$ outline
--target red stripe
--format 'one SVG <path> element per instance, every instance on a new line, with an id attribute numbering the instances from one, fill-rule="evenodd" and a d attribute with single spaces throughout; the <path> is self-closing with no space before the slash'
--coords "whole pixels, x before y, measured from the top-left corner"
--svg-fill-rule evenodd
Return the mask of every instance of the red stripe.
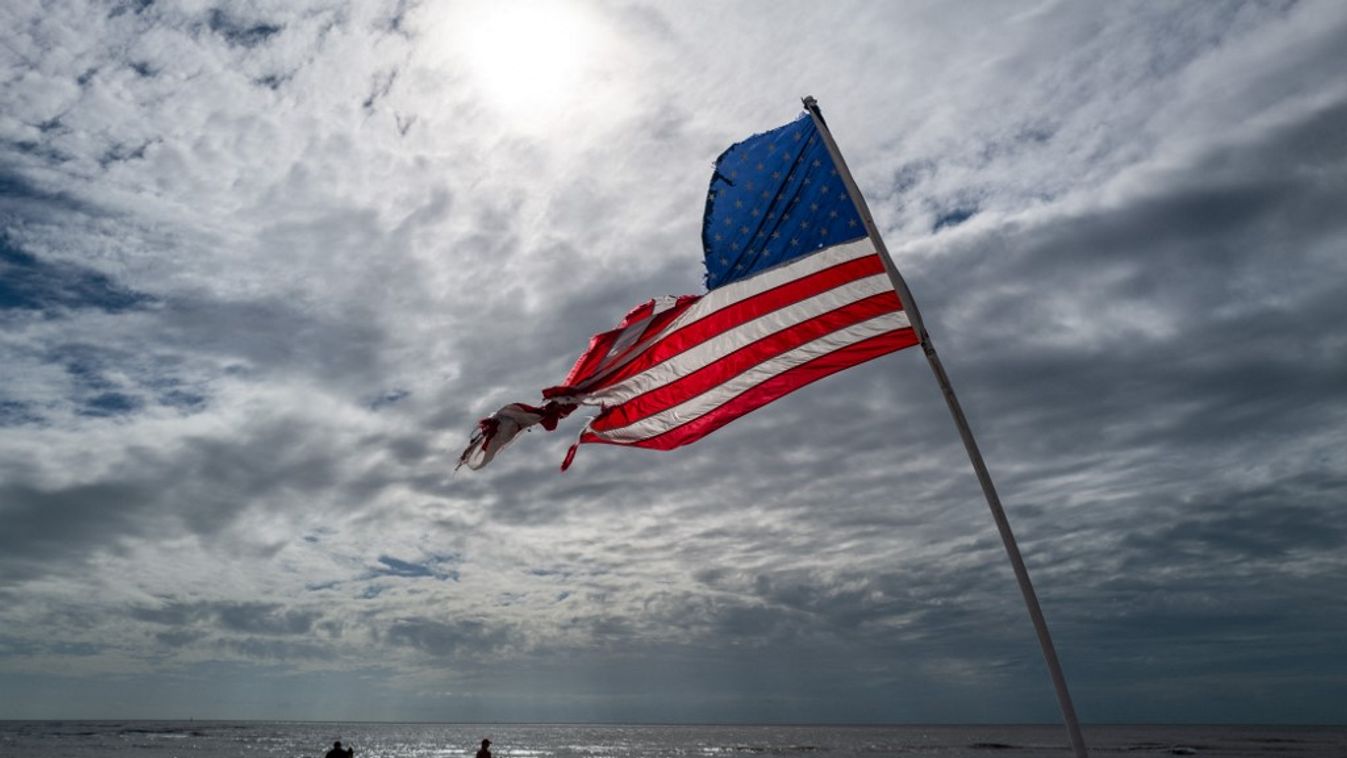
<path id="1" fill-rule="evenodd" d="M 590 427 L 597 431 L 620 428 L 668 409 L 709 391 L 763 362 L 841 329 L 899 310 L 898 296 L 890 290 L 859 300 L 771 334 L 742 347 L 698 369 L 606 410 L 594 419 Z"/>
<path id="2" fill-rule="evenodd" d="M 591 340 L 585 352 L 579 357 L 561 386 L 543 389 L 543 398 L 550 398 L 556 395 L 565 394 L 565 390 L 576 381 L 577 377 L 586 376 L 593 372 L 606 356 L 624 329 L 620 328 L 596 335 Z"/>
<path id="3" fill-rule="evenodd" d="M 694 442 L 736 419 L 817 380 L 889 353 L 918 344 L 915 332 L 910 326 L 869 338 L 819 357 L 781 373 L 741 394 L 713 411 L 663 433 L 634 443 L 612 442 L 587 431 L 581 436 L 580 441 L 586 443 L 619 444 L 650 449 L 667 450 Z"/>
<path id="4" fill-rule="evenodd" d="M 644 350 L 649 348 L 647 341 L 658 335 L 674 320 L 701 298 L 701 296 L 685 295 L 678 297 L 675 305 L 651 319 L 637 339 L 633 340 L 629 346 L 619 355 L 615 355 L 609 360 L 605 361 L 605 366 L 613 366 L 620 365 L 622 360 L 626 359 L 633 351 Z M 572 384 L 582 385 L 592 380 L 592 373 L 577 378 Z"/>
<path id="5" fill-rule="evenodd" d="M 616 329 L 594 336 L 585 352 L 576 362 L 562 385 L 547 388 L 542 391 L 543 398 L 549 398 L 577 394 L 577 385 L 588 379 L 610 359 L 610 352 L 621 335 L 636 321 L 649 317 L 656 301 L 652 300 L 632 310 Z M 624 355 L 641 346 L 644 341 L 664 328 L 702 297 L 693 295 L 678 296 L 674 305 L 650 319 L 638 337 L 623 351 Z M 619 359 L 615 357 L 610 361 L 616 363 Z"/>
<path id="6" fill-rule="evenodd" d="M 625 380 L 746 322 L 856 280 L 884 272 L 883 263 L 877 254 L 844 262 L 800 278 L 726 306 L 672 333 L 618 371 L 590 385 L 583 384 L 578 388 L 586 392 L 593 392 Z"/>

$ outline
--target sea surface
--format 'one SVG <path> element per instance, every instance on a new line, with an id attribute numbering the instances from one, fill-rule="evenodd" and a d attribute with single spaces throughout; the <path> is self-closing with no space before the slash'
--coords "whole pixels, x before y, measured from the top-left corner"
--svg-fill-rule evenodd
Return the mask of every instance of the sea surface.
<path id="1" fill-rule="evenodd" d="M 880 758 L 885 756 L 959 758 L 1016 758 L 1034 756 L 1071 756 L 1063 726 L 937 726 L 513 725 L 181 721 L 0 721 L 0 758 L 321 758 L 336 739 L 354 748 L 356 758 L 472 758 L 482 737 L 491 738 L 494 758 Z M 1161 756 L 1182 755 L 1233 758 L 1347 758 L 1347 727 L 1217 726 L 1086 726 L 1086 737 L 1092 756 Z"/>

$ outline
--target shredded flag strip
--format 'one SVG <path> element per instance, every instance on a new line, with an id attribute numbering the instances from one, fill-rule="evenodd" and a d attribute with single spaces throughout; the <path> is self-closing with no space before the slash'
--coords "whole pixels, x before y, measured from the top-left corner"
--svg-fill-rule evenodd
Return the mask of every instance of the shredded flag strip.
<path id="1" fill-rule="evenodd" d="M 630 311 L 616 329 L 594 336 L 561 385 L 542 390 L 543 405 L 510 404 L 480 422 L 458 464 L 475 470 L 485 465 L 520 432 L 539 424 L 549 431 L 582 404 L 600 408 L 584 426 L 561 466 L 568 468 L 580 443 L 598 443 L 666 450 L 695 442 L 731 421 L 830 374 L 919 342 L 813 120 L 806 113 L 794 122 L 733 145 L 717 159 L 708 194 L 703 225 L 707 293 L 656 298 Z"/>

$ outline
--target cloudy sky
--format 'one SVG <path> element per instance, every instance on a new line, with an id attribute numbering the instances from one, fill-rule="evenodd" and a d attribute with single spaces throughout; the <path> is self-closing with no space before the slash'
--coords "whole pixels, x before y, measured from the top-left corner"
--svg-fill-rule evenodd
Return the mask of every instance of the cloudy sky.
<path id="1" fill-rule="evenodd" d="M 452 470 L 476 418 L 560 381 L 587 339 L 651 296 L 701 292 L 700 221 L 713 159 L 732 142 L 795 118 L 802 94 L 817 96 L 926 319 L 976 430 L 1024 550 L 1084 722 L 1347 722 L 1347 501 L 1347 6 L 1337 2 L 555 3 L 530 7 L 438 2 L 7 2 L 0 18 L 0 718 L 99 717 L 494 720 L 962 722 L 1057 721 L 1056 702 L 1003 551 L 931 374 L 918 351 L 902 351 L 808 388 L 670 454 L 588 445 L 565 475 L 556 469 L 584 414 L 521 438 L 484 471 Z"/>

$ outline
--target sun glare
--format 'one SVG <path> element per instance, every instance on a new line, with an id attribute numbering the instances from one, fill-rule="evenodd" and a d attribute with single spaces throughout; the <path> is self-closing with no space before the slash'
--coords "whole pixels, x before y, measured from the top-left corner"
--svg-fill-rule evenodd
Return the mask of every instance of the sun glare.
<path id="1" fill-rule="evenodd" d="M 489 102 L 518 114 L 543 115 L 576 96 L 588 73 L 593 70 L 600 41 L 596 23 L 584 8 L 560 0 L 549 2 L 483 5 L 467 13 L 459 29 L 461 42 L 475 81 Z"/>

